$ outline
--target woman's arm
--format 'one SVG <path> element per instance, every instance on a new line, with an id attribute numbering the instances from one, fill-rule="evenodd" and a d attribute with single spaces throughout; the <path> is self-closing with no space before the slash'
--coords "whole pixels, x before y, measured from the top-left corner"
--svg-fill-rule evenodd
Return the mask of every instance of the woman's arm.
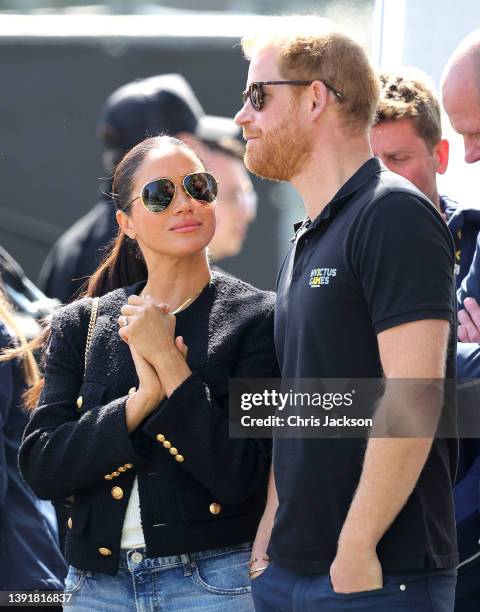
<path id="1" fill-rule="evenodd" d="M 83 363 L 86 329 L 89 313 L 84 303 L 80 302 L 63 309 L 54 315 L 51 328 L 51 337 L 45 371 L 45 383 L 38 407 L 34 410 L 25 431 L 19 457 L 20 468 L 24 477 L 38 497 L 45 499 L 64 498 L 80 490 L 104 481 L 105 476 L 128 464 L 136 465 L 146 461 L 135 449 L 129 434 L 126 421 L 126 403 L 128 396 L 121 397 L 104 405 L 95 406 L 83 412 L 78 412 L 76 403 L 83 380 Z"/>

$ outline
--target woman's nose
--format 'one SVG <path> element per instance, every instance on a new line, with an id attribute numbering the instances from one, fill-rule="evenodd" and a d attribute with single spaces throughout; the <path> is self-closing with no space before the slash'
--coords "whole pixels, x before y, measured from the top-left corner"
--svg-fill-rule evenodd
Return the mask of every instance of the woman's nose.
<path id="1" fill-rule="evenodd" d="M 182 185 L 176 187 L 177 189 L 176 196 L 173 202 L 173 213 L 178 214 L 184 212 L 191 212 L 195 207 L 195 200 L 187 195 Z"/>

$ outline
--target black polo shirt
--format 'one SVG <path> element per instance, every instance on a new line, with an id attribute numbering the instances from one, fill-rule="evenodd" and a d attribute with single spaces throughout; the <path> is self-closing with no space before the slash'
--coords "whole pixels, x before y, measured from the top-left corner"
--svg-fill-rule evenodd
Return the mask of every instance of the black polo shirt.
<path id="1" fill-rule="evenodd" d="M 355 173 L 313 222 L 304 222 L 283 264 L 279 279 L 276 308 L 275 341 L 283 378 L 377 378 L 383 376 L 376 335 L 383 330 L 408 322 L 425 319 L 449 320 L 451 327 L 446 375 L 453 378 L 455 374 L 456 331 L 453 242 L 446 225 L 432 204 L 406 180 L 388 171 L 377 158 L 371 158 Z M 328 572 L 335 557 L 338 538 L 361 474 L 365 444 L 363 439 L 295 439 L 274 439 L 274 474 L 280 502 L 268 552 L 276 562 L 294 571 L 307 574 Z M 398 516 L 379 543 L 377 550 L 384 572 L 454 567 L 457 562 L 452 486 L 456 468 L 457 448 L 456 439 L 437 439 L 434 444 L 416 487 Z"/>

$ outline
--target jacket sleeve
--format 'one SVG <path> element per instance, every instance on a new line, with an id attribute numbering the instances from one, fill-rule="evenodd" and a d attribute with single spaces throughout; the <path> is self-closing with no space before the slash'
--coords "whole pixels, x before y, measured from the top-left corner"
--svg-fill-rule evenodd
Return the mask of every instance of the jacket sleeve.
<path id="1" fill-rule="evenodd" d="M 136 465 L 145 461 L 135 450 L 126 426 L 125 407 L 127 396 L 93 408 L 82 414 L 76 408 L 76 402 L 82 382 L 84 349 L 89 313 L 83 300 L 66 307 L 54 315 L 51 326 L 51 337 L 48 349 L 45 371 L 45 384 L 38 406 L 33 412 L 25 430 L 19 456 L 20 468 L 25 479 L 39 498 L 44 499 L 63 498 L 103 481 L 105 476 L 128 463 Z"/>
<path id="2" fill-rule="evenodd" d="M 179 465 L 216 496 L 218 500 L 227 505 L 237 505 L 248 499 L 266 478 L 270 460 L 270 441 L 259 439 L 238 439 L 229 437 L 229 417 L 228 390 L 217 397 L 197 372 L 193 372 L 170 396 L 161 403 L 158 410 L 145 422 L 144 432 L 155 440 L 155 444 L 163 444 L 162 436 L 176 449 L 183 459 Z M 239 356 L 231 374 L 232 378 L 277 378 L 279 374 L 273 340 L 273 306 L 268 311 L 264 310 L 245 335 L 241 344 Z"/>

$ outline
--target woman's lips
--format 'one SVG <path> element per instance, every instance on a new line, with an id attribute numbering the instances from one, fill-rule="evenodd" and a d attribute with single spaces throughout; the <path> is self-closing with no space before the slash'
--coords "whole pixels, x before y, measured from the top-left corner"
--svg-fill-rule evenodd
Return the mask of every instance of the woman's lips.
<path id="1" fill-rule="evenodd" d="M 179 224 L 171 228 L 171 231 L 173 231 L 177 233 L 185 233 L 197 230 L 201 227 L 201 223 L 197 222 L 184 222 L 186 223 Z"/>

